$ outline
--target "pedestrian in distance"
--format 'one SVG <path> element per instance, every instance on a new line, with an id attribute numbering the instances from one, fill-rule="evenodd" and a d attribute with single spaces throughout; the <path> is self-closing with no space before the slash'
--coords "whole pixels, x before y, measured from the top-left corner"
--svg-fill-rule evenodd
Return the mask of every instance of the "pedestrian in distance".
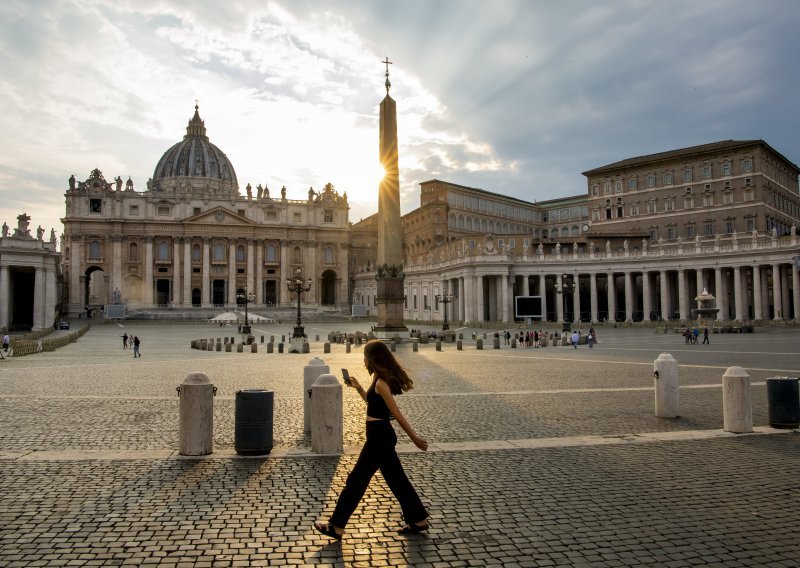
<path id="1" fill-rule="evenodd" d="M 128 348 L 128 336 L 126 332 L 120 337 L 122 337 L 123 347 L 124 350 Z"/>
<path id="2" fill-rule="evenodd" d="M 401 535 L 417 534 L 429 529 L 428 513 L 403 469 L 396 451 L 397 436 L 390 422 L 392 415 L 418 449 L 427 451 L 428 442 L 417 434 L 397 406 L 395 396 L 411 389 L 414 383 L 396 360 L 387 346 L 381 341 L 374 340 L 366 343 L 364 349 L 364 360 L 367 371 L 374 378 L 366 392 L 355 377 L 350 377 L 346 384 L 355 389 L 367 404 L 366 431 L 366 441 L 339 497 L 335 509 L 328 522 L 315 522 L 314 527 L 318 532 L 337 540 L 341 539 L 349 519 L 357 507 L 376 471 L 380 469 L 386 483 L 400 504 L 406 525 L 397 531 Z"/>
<path id="3" fill-rule="evenodd" d="M 709 337 L 709 332 L 707 327 L 705 327 L 703 331 L 703 339 L 702 343 L 705 344 L 710 344 Z"/>
<path id="4" fill-rule="evenodd" d="M 140 350 L 140 341 L 138 337 L 139 336 L 133 336 L 133 356 L 134 358 L 139 357 L 141 357 Z"/>
<path id="5" fill-rule="evenodd" d="M 575 349 L 577 349 L 580 338 L 578 331 L 573 331 L 572 335 L 571 336 L 571 341 Z"/>
<path id="6" fill-rule="evenodd" d="M 10 346 L 10 339 L 9 334 L 5 333 L 2 338 L 2 349 L 6 351 L 8 351 Z"/>

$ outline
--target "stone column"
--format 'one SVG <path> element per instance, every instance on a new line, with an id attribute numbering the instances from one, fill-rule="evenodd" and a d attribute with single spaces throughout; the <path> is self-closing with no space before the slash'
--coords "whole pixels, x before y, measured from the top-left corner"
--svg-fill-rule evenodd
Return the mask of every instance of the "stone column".
<path id="1" fill-rule="evenodd" d="M 60 299 L 56 297 L 56 281 L 57 271 L 51 277 L 50 274 L 53 270 L 48 267 L 45 271 L 45 296 L 43 318 L 43 324 L 44 328 L 52 328 L 55 322 L 54 318 L 59 316 L 55 313 L 56 305 Z"/>
<path id="2" fill-rule="evenodd" d="M 726 319 L 727 315 L 723 308 L 725 304 L 725 299 L 723 295 L 723 275 L 721 267 L 715 267 L 715 293 L 717 306 L 719 309 L 716 320 L 721 321 Z"/>
<path id="3" fill-rule="evenodd" d="M 734 293 L 735 319 L 740 321 L 746 319 L 743 312 L 742 289 L 741 267 L 737 266 L 734 269 Z"/>
<path id="4" fill-rule="evenodd" d="M 668 282 L 668 272 L 662 269 L 659 274 L 660 300 L 660 315 L 663 320 L 669 320 L 671 316 L 670 309 L 670 300 Z"/>
<path id="5" fill-rule="evenodd" d="M 289 247 L 288 243 L 285 239 L 280 242 L 280 281 L 277 286 L 278 290 L 278 297 L 277 301 L 278 305 L 286 304 L 291 305 L 292 299 L 291 295 L 286 287 L 286 280 L 290 277 L 291 264 L 290 266 L 291 260 L 289 254 Z"/>
<path id="6" fill-rule="evenodd" d="M 350 294 L 349 269 L 349 246 L 345 243 L 341 243 L 345 246 L 340 245 L 339 250 L 340 256 L 336 257 L 336 264 L 339 270 L 337 269 L 339 285 L 339 292 L 336 298 L 336 303 L 340 306 L 349 310 L 351 302 Z"/>
<path id="7" fill-rule="evenodd" d="M 703 276 L 703 270 L 699 268 L 696 271 L 696 285 L 697 295 L 701 294 L 705 287 L 705 284 Z"/>
<path id="8" fill-rule="evenodd" d="M 502 303 L 502 308 L 499 313 L 502 322 L 509 322 L 509 288 L 510 284 L 508 275 L 503 273 L 498 280 L 501 287 L 500 299 Z"/>
<path id="9" fill-rule="evenodd" d="M 477 311 L 475 321 L 480 322 L 485 321 L 484 294 L 484 277 L 480 275 L 476 275 L 475 280 L 476 303 Z"/>
<path id="10" fill-rule="evenodd" d="M 74 316 L 83 312 L 85 299 L 84 296 L 84 289 L 81 284 L 81 279 L 84 269 L 83 264 L 82 245 L 83 237 L 74 235 L 70 235 L 71 252 L 70 273 L 70 313 Z"/>
<path id="11" fill-rule="evenodd" d="M 681 320 L 687 320 L 689 319 L 686 277 L 684 269 L 679 269 L 677 274 L 678 280 L 678 298 L 679 316 Z"/>
<path id="12" fill-rule="evenodd" d="M 466 274 L 463 278 L 463 284 L 464 284 L 461 304 L 463 308 L 464 319 L 465 323 L 470 322 L 475 320 L 473 309 L 474 303 L 474 288 L 473 290 L 474 277 Z"/>
<path id="13" fill-rule="evenodd" d="M 9 326 L 9 306 L 10 300 L 9 289 L 10 281 L 8 267 L 3 264 L 0 268 L 0 328 Z"/>
<path id="14" fill-rule="evenodd" d="M 576 273 L 574 278 L 575 284 L 575 288 L 573 292 L 573 323 L 580 323 L 581 319 L 581 313 L 580 290 L 580 274 Z"/>
<path id="15" fill-rule="evenodd" d="M 556 290 L 562 292 L 556 294 L 556 305 L 557 321 L 561 323 L 565 323 L 564 308 L 564 298 L 565 294 L 563 290 L 563 285 L 564 283 L 560 272 L 556 277 L 557 281 L 556 286 Z"/>
<path id="16" fill-rule="evenodd" d="M 189 237 L 184 237 L 183 242 L 184 247 L 183 256 L 183 292 L 182 305 L 185 307 L 192 307 L 192 239 Z"/>
<path id="17" fill-rule="evenodd" d="M 530 294 L 530 290 L 529 275 L 526 274 L 522 276 L 523 280 L 522 281 L 522 295 L 525 296 L 529 296 Z"/>
<path id="18" fill-rule="evenodd" d="M 253 294 L 256 292 L 254 284 L 255 268 L 254 263 L 255 265 L 254 243 L 252 239 L 248 239 L 246 247 L 246 280 L 248 293 Z"/>
<path id="19" fill-rule="evenodd" d="M 237 272 L 236 267 L 237 263 L 236 252 L 236 243 L 235 239 L 229 239 L 229 250 L 227 262 L 228 266 L 227 302 L 229 307 L 236 306 L 236 276 Z"/>
<path id="20" fill-rule="evenodd" d="M 761 271 L 761 295 L 762 315 L 764 320 L 770 319 L 769 309 L 770 311 L 770 295 L 769 276 L 768 269 Z"/>
<path id="21" fill-rule="evenodd" d="M 785 270 L 781 271 L 779 266 L 779 273 L 781 276 L 781 282 L 782 310 L 781 314 L 783 319 L 785 320 L 789 319 L 791 307 L 790 306 L 791 300 L 790 295 L 788 274 Z"/>
<path id="22" fill-rule="evenodd" d="M 43 329 L 43 310 L 45 298 L 44 294 L 45 288 L 45 279 L 46 273 L 42 268 L 38 267 L 35 270 L 34 294 L 33 311 L 33 324 L 31 330 L 35 332 Z"/>
<path id="23" fill-rule="evenodd" d="M 211 275 L 210 270 L 210 238 L 207 237 L 203 239 L 203 265 L 202 272 L 201 305 L 203 308 L 212 306 L 210 294 L 211 292 L 210 279 Z"/>
<path id="24" fill-rule="evenodd" d="M 753 265 L 753 293 L 754 315 L 754 320 L 762 320 L 763 316 L 763 309 L 761 285 L 761 274 L 759 265 Z"/>
<path id="25" fill-rule="evenodd" d="M 173 240 L 173 282 L 171 290 L 173 305 L 177 307 L 182 304 L 181 295 L 183 288 L 181 284 L 181 237 L 175 237 Z"/>
<path id="26" fill-rule="evenodd" d="M 153 251 L 154 241 L 153 237 L 146 237 L 145 242 L 145 267 L 144 288 L 143 303 L 149 307 L 153 307 L 154 303 L 154 291 L 153 268 Z"/>
<path id="27" fill-rule="evenodd" d="M 544 274 L 540 274 L 538 278 L 538 293 L 541 298 L 542 302 L 542 321 L 547 321 L 547 306 L 546 283 L 546 278 Z"/>
<path id="28" fill-rule="evenodd" d="M 626 311 L 625 320 L 627 322 L 632 322 L 633 320 L 634 303 L 632 274 L 629 270 L 624 273 L 625 291 L 625 307 Z"/>
<path id="29" fill-rule="evenodd" d="M 110 292 L 113 294 L 114 290 L 118 288 L 122 294 L 124 286 L 122 280 L 122 237 L 119 235 L 114 235 L 111 237 L 112 247 L 112 264 Z"/>
<path id="30" fill-rule="evenodd" d="M 593 271 L 590 275 L 590 314 L 591 322 L 594 323 L 598 321 L 598 305 L 597 282 L 597 275 Z"/>
<path id="31" fill-rule="evenodd" d="M 798 267 L 796 263 L 792 263 L 790 266 L 792 276 L 794 320 L 800 320 L 800 272 L 798 271 Z"/>
<path id="32" fill-rule="evenodd" d="M 264 241 L 259 239 L 255 241 L 255 284 L 254 282 L 255 303 L 260 306 L 264 304 L 264 282 L 263 278 L 264 260 Z"/>
<path id="33" fill-rule="evenodd" d="M 616 284 L 613 272 L 607 272 L 607 284 L 608 306 L 609 315 L 608 316 L 608 320 L 612 322 L 616 322 Z"/>
<path id="34" fill-rule="evenodd" d="M 649 272 L 643 270 L 642 275 L 643 303 L 643 321 L 650 321 L 650 316 L 652 309 L 652 292 Z"/>
<path id="35" fill-rule="evenodd" d="M 782 290 L 780 272 L 780 264 L 772 264 L 773 288 L 774 321 L 783 320 L 782 305 Z"/>

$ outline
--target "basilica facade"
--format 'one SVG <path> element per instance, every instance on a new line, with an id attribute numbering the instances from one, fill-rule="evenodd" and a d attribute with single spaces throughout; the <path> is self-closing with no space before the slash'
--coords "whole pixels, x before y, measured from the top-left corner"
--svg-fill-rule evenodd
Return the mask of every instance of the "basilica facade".
<path id="1" fill-rule="evenodd" d="M 318 192 L 311 188 L 299 199 L 289 199 L 285 187 L 276 192 L 259 184 L 255 189 L 248 183 L 242 196 L 233 165 L 222 151 L 210 142 L 196 106 L 184 137 L 164 153 L 144 191 L 137 191 L 130 178 L 124 183 L 119 176 L 109 182 L 97 168 L 83 182 L 70 177 L 66 200 L 62 261 L 68 312 L 74 315 L 112 305 L 125 305 L 130 310 L 161 310 L 167 308 L 231 308 L 248 298 L 252 309 L 292 305 L 297 299 L 288 292 L 285 282 L 296 274 L 312 280 L 311 289 L 300 298 L 305 305 L 345 309 L 349 306 L 348 239 L 350 234 L 347 197 L 329 184 Z"/>

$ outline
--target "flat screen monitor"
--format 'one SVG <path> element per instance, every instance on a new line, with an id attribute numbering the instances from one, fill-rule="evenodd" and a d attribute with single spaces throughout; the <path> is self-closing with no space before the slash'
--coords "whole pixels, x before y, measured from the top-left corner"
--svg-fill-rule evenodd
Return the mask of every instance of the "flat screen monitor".
<path id="1" fill-rule="evenodd" d="M 527 318 L 542 319 L 542 298 L 539 296 L 515 296 L 515 317 L 520 318 Z"/>

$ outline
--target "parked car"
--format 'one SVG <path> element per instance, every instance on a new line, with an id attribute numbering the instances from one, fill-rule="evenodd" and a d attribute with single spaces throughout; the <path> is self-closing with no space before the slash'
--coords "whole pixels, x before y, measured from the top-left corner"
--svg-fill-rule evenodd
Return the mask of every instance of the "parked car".
<path id="1" fill-rule="evenodd" d="M 69 330 L 70 328 L 70 324 L 68 321 L 62 320 L 59 324 L 58 329 L 61 330 Z"/>

